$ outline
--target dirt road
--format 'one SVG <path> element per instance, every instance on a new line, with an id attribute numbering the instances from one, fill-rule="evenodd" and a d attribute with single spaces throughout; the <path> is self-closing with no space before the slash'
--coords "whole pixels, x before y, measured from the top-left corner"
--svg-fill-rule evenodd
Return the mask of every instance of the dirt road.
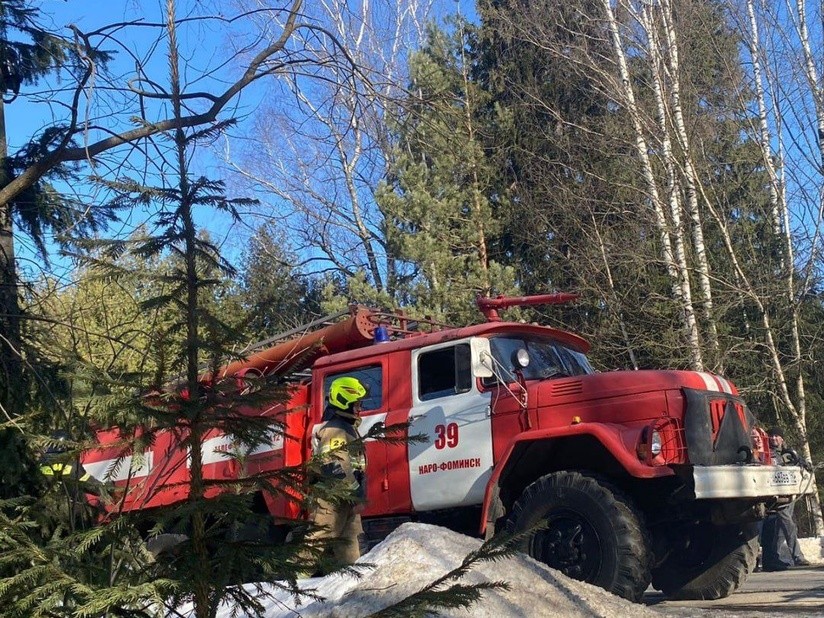
<path id="1" fill-rule="evenodd" d="M 820 565 L 808 568 L 794 568 L 784 572 L 758 573 L 751 574 L 744 586 L 736 593 L 727 598 L 716 601 L 666 601 L 659 592 L 649 591 L 644 598 L 644 603 L 662 612 L 687 616 L 702 616 L 712 609 L 712 616 L 773 616 L 777 615 L 796 616 L 824 616 L 824 566 Z"/>

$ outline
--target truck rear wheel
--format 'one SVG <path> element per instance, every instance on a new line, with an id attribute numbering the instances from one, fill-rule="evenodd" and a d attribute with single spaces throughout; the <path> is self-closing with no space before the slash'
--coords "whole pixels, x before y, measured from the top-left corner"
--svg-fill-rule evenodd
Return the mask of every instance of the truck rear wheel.
<path id="1" fill-rule="evenodd" d="M 542 477 L 528 486 L 515 504 L 507 528 L 514 533 L 529 530 L 537 525 L 543 526 L 524 542 L 523 549 L 531 556 L 570 577 L 593 584 L 632 601 L 639 601 L 650 582 L 648 538 L 640 516 L 629 500 L 617 490 L 595 478 L 575 472 L 556 472 Z"/>
<path id="2" fill-rule="evenodd" d="M 653 570 L 653 586 L 670 598 L 681 600 L 713 600 L 727 597 L 741 586 L 755 566 L 758 550 L 757 528 L 752 524 L 740 525 L 718 526 L 705 522 L 690 525 L 675 535 L 670 534 L 671 551 L 662 564 Z"/>

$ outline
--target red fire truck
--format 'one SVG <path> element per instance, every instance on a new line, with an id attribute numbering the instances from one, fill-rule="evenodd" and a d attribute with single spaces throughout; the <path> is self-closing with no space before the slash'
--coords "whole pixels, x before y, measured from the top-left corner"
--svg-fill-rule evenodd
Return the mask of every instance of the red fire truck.
<path id="1" fill-rule="evenodd" d="M 203 380 L 282 372 L 291 363 L 313 355 L 311 370 L 292 386 L 290 400 L 255 412 L 282 419 L 286 431 L 274 432 L 272 441 L 243 454 L 248 473 L 301 464 L 310 456 L 310 437 L 323 412 L 327 387 L 337 376 L 355 376 L 369 388 L 360 429 L 363 435 L 376 424 L 408 424 L 408 435 L 427 435 L 428 442 L 367 440 L 368 505 L 363 518 L 368 539 L 374 542 L 405 521 L 423 521 L 486 537 L 502 530 L 538 530 L 524 542 L 524 551 L 552 568 L 636 601 L 650 584 L 672 597 L 713 599 L 727 596 L 741 585 L 755 565 L 757 546 L 755 521 L 807 491 L 811 475 L 799 466 L 775 466 L 768 452 L 753 450 L 753 437 L 766 438 L 733 384 L 719 375 L 694 371 L 594 371 L 587 360 L 588 342 L 575 334 L 547 326 L 503 321 L 497 311 L 506 307 L 571 301 L 574 295 L 552 294 L 535 297 L 478 299 L 485 322 L 457 329 L 357 306 L 335 321 L 323 320 L 294 331 Z M 146 453 L 124 453 L 115 429 L 98 433 L 101 448 L 85 453 L 83 463 L 91 474 L 126 488 L 121 509 L 149 509 L 186 499 L 189 458 L 172 431 L 160 434 Z M 236 479 L 240 463 L 230 452 L 238 447 L 233 437 L 216 430 L 207 435 L 202 451 L 205 478 Z M 259 500 L 277 522 L 304 517 L 297 503 L 266 495 Z"/>

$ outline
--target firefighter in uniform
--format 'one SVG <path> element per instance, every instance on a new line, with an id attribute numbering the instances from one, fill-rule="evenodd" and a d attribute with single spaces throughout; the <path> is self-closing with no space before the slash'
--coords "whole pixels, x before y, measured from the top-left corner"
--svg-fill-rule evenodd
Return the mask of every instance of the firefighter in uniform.
<path id="1" fill-rule="evenodd" d="M 360 557 L 359 536 L 363 531 L 360 517 L 366 498 L 365 470 L 366 462 L 362 444 L 347 448 L 348 444 L 360 440 L 358 430 L 362 400 L 367 394 L 366 388 L 355 377 L 345 376 L 337 378 L 331 383 L 328 396 L 328 404 L 324 412 L 323 421 L 314 428 L 312 438 L 313 455 L 320 456 L 323 462 L 321 469 L 323 476 L 345 482 L 352 489 L 351 497 L 335 501 L 319 499 L 311 514 L 311 520 L 318 527 L 307 538 L 310 542 L 324 539 L 333 540 L 332 547 L 336 559 L 343 564 L 352 564 Z"/>
<path id="2" fill-rule="evenodd" d="M 67 446 L 70 437 L 64 432 L 57 432 L 52 436 L 53 444 L 47 448 L 40 460 L 40 471 L 45 477 L 54 479 L 75 487 L 81 488 L 84 492 L 99 496 L 102 492 L 104 484 L 89 474 L 77 458 L 72 461 L 66 461 L 65 455 L 69 450 Z"/>
<path id="3" fill-rule="evenodd" d="M 79 527 L 86 528 L 92 525 L 97 516 L 103 500 L 108 498 L 108 492 L 105 484 L 89 474 L 77 457 L 68 457 L 70 437 L 67 433 L 60 431 L 52 435 L 52 442 L 39 460 L 41 474 L 51 482 L 52 489 L 62 488 L 58 492 L 47 492 L 53 498 L 50 502 L 56 509 L 53 513 L 73 530 Z M 83 494 L 89 494 L 95 497 L 90 499 Z"/>

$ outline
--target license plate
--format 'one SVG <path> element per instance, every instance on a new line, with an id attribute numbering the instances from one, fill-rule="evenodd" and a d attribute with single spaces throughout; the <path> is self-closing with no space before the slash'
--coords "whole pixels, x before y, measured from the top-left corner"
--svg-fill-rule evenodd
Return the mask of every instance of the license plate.
<path id="1" fill-rule="evenodd" d="M 797 471 L 793 470 L 776 470 L 773 474 L 769 485 L 776 486 L 781 486 L 796 485 L 798 482 L 798 478 Z"/>

